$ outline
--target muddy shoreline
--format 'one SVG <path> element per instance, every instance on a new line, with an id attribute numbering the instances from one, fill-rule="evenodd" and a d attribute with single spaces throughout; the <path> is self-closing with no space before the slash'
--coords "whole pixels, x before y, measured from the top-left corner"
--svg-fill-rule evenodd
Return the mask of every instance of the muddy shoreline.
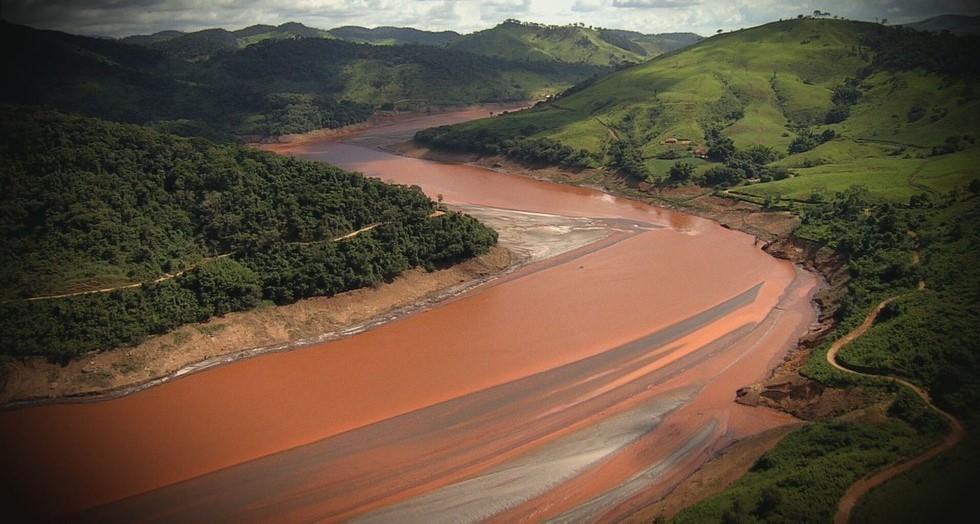
<path id="1" fill-rule="evenodd" d="M 506 264 L 487 264 L 493 269 L 484 276 L 478 276 L 454 285 L 441 286 L 417 299 L 399 303 L 395 307 L 383 309 L 374 315 L 315 336 L 291 339 L 272 344 L 255 346 L 235 351 L 225 352 L 199 360 L 191 359 L 179 368 L 142 381 L 105 388 L 93 387 L 89 390 L 75 393 L 22 395 L 6 399 L 0 410 L 10 410 L 51 404 L 97 402 L 127 396 L 193 374 L 261 355 L 297 349 L 354 335 L 432 307 L 521 268 L 531 260 L 527 257 L 518 255 L 503 248 L 496 248 L 496 253 L 475 258 L 476 263 L 486 262 L 494 256 L 500 257 L 503 252 L 509 260 Z M 231 313 L 204 323 L 191 325 L 181 329 L 205 329 L 209 326 L 249 322 L 242 318 L 255 312 Z M 78 360 L 88 360 L 116 353 L 139 352 L 142 344 L 134 347 L 117 349 L 86 357 Z M 355 290 L 332 297 L 316 297 L 299 301 L 308 303 L 346 297 L 364 290 Z M 43 366 L 39 373 L 50 372 L 51 368 L 58 365 L 37 360 L 31 363 L 35 366 Z M 389 284 L 382 284 L 373 290 L 381 294 L 386 293 Z M 156 339 L 173 336 L 173 332 L 151 338 L 150 344 Z M 79 371 L 74 377 L 82 377 L 86 371 Z M 280 310 L 290 306 L 271 306 Z M 441 271 L 453 271 L 452 267 Z M 325 310 L 330 306 L 320 306 Z"/>

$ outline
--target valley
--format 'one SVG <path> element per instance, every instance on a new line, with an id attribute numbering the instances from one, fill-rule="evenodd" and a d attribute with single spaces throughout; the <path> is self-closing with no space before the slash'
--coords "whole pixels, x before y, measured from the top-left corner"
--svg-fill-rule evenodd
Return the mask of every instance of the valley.
<path id="1" fill-rule="evenodd" d="M 974 522 L 980 456 L 976 430 L 980 417 L 980 133 L 977 11 L 944 15 L 940 6 L 840 7 L 801 14 L 772 2 L 723 10 L 717 3 L 577 2 L 558 12 L 541 2 L 332 4 L 324 9 L 211 2 L 169 6 L 166 25 L 156 2 L 50 8 L 13 0 L 0 21 L 1 61 L 14 78 L 0 86 L 0 498 L 14 522 L 744 522 Z"/>

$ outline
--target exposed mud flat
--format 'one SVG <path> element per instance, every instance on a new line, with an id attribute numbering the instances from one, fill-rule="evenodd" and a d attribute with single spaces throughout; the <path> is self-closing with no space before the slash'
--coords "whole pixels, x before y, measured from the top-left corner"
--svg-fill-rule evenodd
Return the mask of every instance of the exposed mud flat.
<path id="1" fill-rule="evenodd" d="M 552 255 L 432 308 L 348 337 L 294 351 L 265 355 L 199 373 L 126 397 L 92 404 L 46 406 L 0 413 L 0 446 L 9 451 L 1 465 L 21 501 L 44 500 L 40 511 L 102 522 L 157 519 L 243 521 L 384 519 L 512 522 L 516 520 L 615 521 L 660 498 L 728 444 L 795 421 L 789 415 L 733 403 L 737 388 L 765 379 L 816 318 L 811 301 L 817 277 L 764 253 L 755 238 L 702 219 L 579 187 L 561 186 L 472 166 L 443 164 L 391 155 L 373 147 L 392 137 L 366 137 L 359 146 L 355 136 L 345 142 L 313 140 L 289 145 L 290 154 L 329 161 L 374 176 L 414 185 L 456 207 L 512 209 L 495 217 L 518 237 L 560 231 L 592 241 L 566 252 L 549 244 L 538 256 Z M 533 215 L 546 215 L 543 223 L 528 222 Z"/>

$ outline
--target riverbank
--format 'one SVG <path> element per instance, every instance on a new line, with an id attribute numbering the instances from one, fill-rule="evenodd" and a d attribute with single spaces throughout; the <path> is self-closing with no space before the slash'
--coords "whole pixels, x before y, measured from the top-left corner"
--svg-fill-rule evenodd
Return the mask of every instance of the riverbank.
<path id="1" fill-rule="evenodd" d="M 201 323 L 187 325 L 167 334 L 153 337 L 138 345 L 89 355 L 63 366 L 40 358 L 6 362 L 0 400 L 0 405 L 36 401 L 95 399 L 122 395 L 193 371 L 318 339 L 345 332 L 360 325 L 376 323 L 398 312 L 400 316 L 454 294 L 511 269 L 525 259 L 502 247 L 495 247 L 488 253 L 445 269 L 430 272 L 420 269 L 409 270 L 390 282 L 371 288 L 363 288 L 330 297 L 315 297 L 284 306 L 271 305 L 250 311 L 233 313 Z"/>

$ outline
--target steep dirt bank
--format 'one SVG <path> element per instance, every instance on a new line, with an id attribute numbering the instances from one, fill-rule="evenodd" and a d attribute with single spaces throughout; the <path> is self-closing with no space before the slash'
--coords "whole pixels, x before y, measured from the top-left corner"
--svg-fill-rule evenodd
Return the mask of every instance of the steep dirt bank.
<path id="1" fill-rule="evenodd" d="M 506 248 L 496 247 L 486 254 L 443 270 L 429 272 L 419 269 L 407 271 L 391 282 L 371 288 L 364 288 L 330 297 L 319 297 L 302 300 L 291 305 L 262 307 L 252 311 L 233 313 L 201 323 L 184 326 L 170 333 L 151 338 L 136 346 L 91 355 L 63 366 L 39 358 L 8 362 L 0 396 L 0 405 L 21 400 L 95 396 L 103 393 L 118 392 L 187 370 L 198 364 L 223 357 L 231 357 L 250 348 L 266 348 L 334 333 L 390 315 L 399 309 L 425 305 L 456 288 L 473 284 L 504 271 L 521 260 Z"/>

